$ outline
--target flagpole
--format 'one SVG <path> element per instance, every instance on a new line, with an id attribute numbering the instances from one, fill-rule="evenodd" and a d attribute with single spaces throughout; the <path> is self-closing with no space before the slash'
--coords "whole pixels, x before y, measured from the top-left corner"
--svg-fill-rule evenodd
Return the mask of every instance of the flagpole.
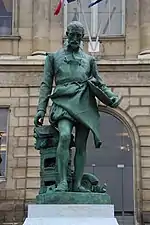
<path id="1" fill-rule="evenodd" d="M 102 27 L 101 24 L 101 20 L 100 23 L 98 31 L 96 38 L 95 49 L 95 51 L 98 43 L 98 42 L 101 31 Z M 106 0 L 105 4 L 105 8 L 108 2 L 108 0 Z"/>
<path id="2" fill-rule="evenodd" d="M 83 10 L 82 5 L 80 0 L 78 0 L 78 2 L 80 5 L 81 13 L 82 13 L 85 24 L 88 34 L 91 48 L 92 50 L 93 51 L 94 51 L 92 43 L 92 40 L 89 28 L 87 22 L 85 18 L 85 14 Z M 93 52 L 92 53 L 93 56 Z"/>
<path id="3" fill-rule="evenodd" d="M 107 20 L 106 24 L 103 30 L 103 34 L 105 34 L 105 32 L 106 32 L 109 25 L 109 20 L 110 22 L 114 13 L 115 13 L 116 7 L 114 6 L 110 14 L 108 19 Z"/>
<path id="4" fill-rule="evenodd" d="M 98 42 L 101 30 L 101 22 L 99 28 L 99 29 L 97 34 L 95 46 L 94 50 L 96 50 L 96 49 Z"/>

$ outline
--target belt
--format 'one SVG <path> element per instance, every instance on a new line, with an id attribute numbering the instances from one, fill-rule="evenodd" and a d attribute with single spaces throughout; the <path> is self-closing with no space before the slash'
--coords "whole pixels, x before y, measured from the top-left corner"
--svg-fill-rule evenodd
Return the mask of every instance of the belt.
<path id="1" fill-rule="evenodd" d="M 64 81 L 66 82 L 60 81 L 55 84 L 57 85 L 55 86 L 60 85 L 66 85 L 64 86 L 71 84 L 75 84 L 80 85 L 87 82 L 89 78 L 83 81 Z"/>

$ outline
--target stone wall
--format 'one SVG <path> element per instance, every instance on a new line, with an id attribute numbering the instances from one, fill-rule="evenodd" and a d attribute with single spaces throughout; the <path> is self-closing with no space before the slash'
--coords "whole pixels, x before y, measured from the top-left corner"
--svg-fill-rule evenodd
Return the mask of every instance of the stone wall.
<path id="1" fill-rule="evenodd" d="M 0 183 L 0 222 L 9 222 L 16 221 L 18 222 L 22 220 L 25 210 L 25 203 L 34 201 L 36 194 L 37 194 L 40 182 L 39 177 L 39 153 L 34 149 L 33 128 L 33 120 L 36 110 L 43 67 L 43 60 L 24 60 L 15 58 L 15 60 L 0 60 L 0 107 L 8 106 L 10 110 L 9 121 L 9 136 L 8 143 L 7 166 L 7 175 L 6 180 Z M 125 123 L 127 123 L 131 132 L 131 137 L 133 141 L 134 167 L 134 182 L 136 214 L 139 219 L 142 212 L 150 212 L 150 127 L 150 74 L 150 61 L 108 61 L 102 60 L 97 64 L 101 71 L 101 75 L 108 85 L 116 92 L 123 96 L 121 106 L 118 110 L 114 110 L 113 113 L 116 113 L 122 117 Z M 47 124 L 47 116 L 45 122 Z"/>
<path id="2" fill-rule="evenodd" d="M 19 0 L 14 0 L 14 19 L 13 35 L 10 37 L 0 37 L 0 54 L 5 55 L 5 54 L 14 55 L 20 55 L 24 56 L 31 55 L 32 52 L 39 51 L 54 51 L 58 49 L 62 44 L 64 36 L 63 9 L 58 16 L 54 16 L 54 10 L 58 2 L 57 0 Z M 142 15 L 145 18 L 144 11 L 146 4 L 144 0 L 142 4 L 143 8 L 142 14 L 139 14 L 139 0 L 127 0 L 126 3 L 125 31 L 125 35 L 101 38 L 101 45 L 99 55 L 106 58 L 136 58 L 140 50 L 140 17 Z M 142 24 L 141 28 L 143 33 L 143 26 L 145 19 L 141 22 Z M 85 48 L 87 52 L 87 41 L 85 38 Z M 147 39 L 145 32 L 143 37 Z M 142 39 L 142 43 L 144 43 L 146 39 Z"/>

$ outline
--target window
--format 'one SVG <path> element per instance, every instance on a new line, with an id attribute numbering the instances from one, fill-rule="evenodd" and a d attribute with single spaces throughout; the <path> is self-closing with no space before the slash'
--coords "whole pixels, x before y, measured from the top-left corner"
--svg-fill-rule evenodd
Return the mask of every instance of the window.
<path id="1" fill-rule="evenodd" d="M 4 36 L 11 35 L 12 33 L 12 12 L 13 4 L 13 0 L 0 0 L 0 36 Z"/>
<path id="2" fill-rule="evenodd" d="M 0 108 L 0 176 L 5 176 L 6 169 L 6 165 L 7 149 L 7 144 L 8 128 L 8 108 Z"/>
<path id="3" fill-rule="evenodd" d="M 66 6 L 67 8 L 67 23 L 68 25 L 71 21 L 75 21 L 79 20 L 84 26 L 84 27 L 86 26 L 85 23 L 83 15 L 81 12 L 79 5 L 78 5 L 76 2 L 76 1 L 71 3 Z M 85 16 L 89 29 L 91 30 L 91 10 L 92 9 L 88 8 L 88 2 L 84 0 L 85 1 L 80 0 L 82 1 L 82 6 L 84 10 Z M 85 28 L 86 33 L 84 34 L 87 35 L 87 30 Z"/>
<path id="4" fill-rule="evenodd" d="M 81 0 L 82 7 L 85 15 L 86 22 L 85 23 L 81 8 L 77 2 L 76 1 L 69 4 L 65 6 L 64 11 L 64 23 L 65 31 L 66 33 L 66 28 L 67 26 L 71 21 L 78 20 L 84 25 L 86 32 L 85 31 L 85 36 L 89 36 L 86 27 L 86 23 L 87 23 L 90 33 L 92 37 L 96 37 L 99 32 L 99 36 L 113 36 L 124 35 L 125 31 L 125 0 L 104 0 L 98 4 L 90 8 L 88 8 L 88 1 L 85 1 Z"/>

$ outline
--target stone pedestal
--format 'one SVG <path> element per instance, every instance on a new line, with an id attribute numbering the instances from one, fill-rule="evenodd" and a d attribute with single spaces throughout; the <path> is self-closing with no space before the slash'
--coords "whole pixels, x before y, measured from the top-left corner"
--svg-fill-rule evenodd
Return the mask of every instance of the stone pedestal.
<path id="1" fill-rule="evenodd" d="M 77 204 L 73 205 L 69 204 L 70 205 L 59 205 L 53 204 L 55 205 L 29 205 L 28 208 L 28 218 L 25 220 L 24 225 L 55 225 L 92 225 L 90 224 L 99 225 L 118 225 L 117 221 L 114 217 L 114 206 L 112 205 L 98 205 L 100 204 L 94 205 L 90 205 L 86 204 L 82 205 L 81 204 L 77 205 Z"/>

